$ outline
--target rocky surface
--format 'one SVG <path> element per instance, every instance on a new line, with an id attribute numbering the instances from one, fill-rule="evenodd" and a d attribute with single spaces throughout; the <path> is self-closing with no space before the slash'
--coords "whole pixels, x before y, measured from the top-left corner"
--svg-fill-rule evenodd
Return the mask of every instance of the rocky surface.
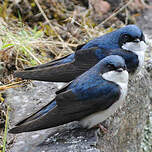
<path id="1" fill-rule="evenodd" d="M 129 82 L 129 94 L 125 102 L 123 107 L 113 116 L 106 120 L 105 125 L 108 129 L 108 134 L 103 134 L 97 130 L 87 130 L 83 129 L 79 126 L 77 122 L 71 123 L 66 125 L 60 126 L 56 128 L 33 132 L 29 133 L 22 133 L 15 136 L 14 144 L 10 150 L 10 152 L 20 152 L 18 151 L 27 152 L 31 151 L 34 152 L 64 152 L 68 151 L 75 152 L 82 152 L 86 151 L 93 152 L 99 151 L 96 147 L 100 148 L 104 152 L 120 152 L 124 149 L 130 151 L 139 152 L 140 148 L 140 144 L 143 137 L 142 135 L 144 126 L 145 126 L 147 118 L 149 111 L 149 88 L 150 80 L 150 75 L 144 70 Z M 9 90 L 7 94 L 7 101 L 13 109 L 10 119 L 11 121 L 11 126 L 16 122 L 37 109 L 51 100 L 51 97 L 54 97 L 54 93 L 57 87 L 57 85 L 53 83 L 39 82 L 34 81 L 32 86 L 30 85 L 24 88 L 20 88 Z"/>
<path id="2" fill-rule="evenodd" d="M 144 33 L 148 35 L 148 37 L 152 39 L 152 25 L 151 27 L 152 23 L 152 16 L 151 18 L 152 14 L 152 8 L 150 9 L 146 9 L 143 14 L 139 17 L 137 23 L 140 28 L 144 31 Z M 152 6 L 152 1 L 151 4 Z"/>

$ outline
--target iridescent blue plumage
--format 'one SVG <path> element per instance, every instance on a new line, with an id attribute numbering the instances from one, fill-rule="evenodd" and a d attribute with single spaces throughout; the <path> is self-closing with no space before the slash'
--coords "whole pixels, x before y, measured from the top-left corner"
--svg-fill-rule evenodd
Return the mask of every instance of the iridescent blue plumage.
<path id="1" fill-rule="evenodd" d="M 124 70 L 127 73 L 124 59 L 122 57 L 114 55 L 110 55 L 102 60 L 90 69 L 68 84 L 61 89 L 56 92 L 57 96 L 47 105 L 34 114 L 23 120 L 18 123 L 15 128 L 10 130 L 11 133 L 15 133 L 45 129 L 51 127 L 53 127 L 73 121 L 80 120 L 89 115 L 97 112 L 106 110 L 110 107 L 116 102 L 118 101 L 121 95 L 121 91 L 120 86 L 116 83 L 112 81 L 107 80 L 102 77 L 102 75 L 107 73 L 111 71 L 116 72 L 118 77 Z M 127 87 L 128 78 L 125 83 Z"/>
<path id="2" fill-rule="evenodd" d="M 55 82 L 69 82 L 71 81 L 86 71 L 97 63 L 105 57 L 109 55 L 110 55 L 112 51 L 114 54 L 121 55 L 125 60 L 127 65 L 128 71 L 132 73 L 136 71 L 136 70 L 139 65 L 138 56 L 132 50 L 132 46 L 129 50 L 131 51 L 129 53 L 124 51 L 124 50 L 124 46 L 122 46 L 128 42 L 133 42 L 136 46 L 137 42 L 143 42 L 144 40 L 144 36 L 142 31 L 135 25 L 129 25 L 114 31 L 106 34 L 96 38 L 83 45 L 76 50 L 76 52 L 69 55 L 65 57 L 40 65 L 33 67 L 28 68 L 21 72 L 16 72 L 14 75 L 21 78 L 26 79 Z M 139 47 L 139 51 L 142 51 L 140 47 L 138 46 Z M 141 55 L 144 56 L 144 54 Z M 131 66 L 134 65 L 136 66 Z"/>
<path id="3" fill-rule="evenodd" d="M 112 56 L 112 55 L 107 57 L 102 60 L 92 68 L 80 76 L 76 79 L 69 85 L 68 89 L 72 89 L 72 92 L 76 95 L 79 100 L 86 100 L 90 99 L 91 100 L 92 98 L 96 98 L 102 94 L 106 94 L 111 90 L 115 91 L 112 85 L 107 83 L 107 81 L 102 78 L 101 77 L 101 70 L 103 74 L 105 71 L 105 67 L 107 63 L 112 64 L 116 67 L 123 67 L 125 64 L 124 60 L 118 56 Z M 99 86 L 98 84 L 103 84 Z"/>
<path id="4" fill-rule="evenodd" d="M 115 31 L 111 32 L 99 37 L 94 39 L 90 41 L 85 45 L 81 48 L 84 49 L 97 46 L 97 47 L 102 48 L 104 48 L 108 50 L 120 48 L 119 43 L 119 39 L 121 35 L 127 34 L 133 37 L 135 37 L 140 38 L 142 35 L 143 34 L 141 30 L 135 25 L 128 25 Z"/>
<path id="5" fill-rule="evenodd" d="M 96 38 L 90 41 L 83 46 L 82 47 L 81 49 L 86 49 L 94 47 L 98 47 L 99 49 L 95 52 L 96 56 L 100 59 L 102 59 L 102 52 L 106 50 L 108 51 L 114 49 L 120 48 L 119 41 L 120 36 L 124 34 L 127 34 L 135 38 L 140 38 L 143 34 L 141 30 L 135 25 L 129 25 L 127 26 L 126 26 L 117 30 L 104 35 Z M 67 63 L 72 62 L 72 61 L 74 58 L 75 54 L 74 53 L 72 54 L 66 58 L 56 63 L 57 65 Z M 101 49 L 100 51 L 98 50 Z M 102 50 L 103 49 L 105 50 Z"/>

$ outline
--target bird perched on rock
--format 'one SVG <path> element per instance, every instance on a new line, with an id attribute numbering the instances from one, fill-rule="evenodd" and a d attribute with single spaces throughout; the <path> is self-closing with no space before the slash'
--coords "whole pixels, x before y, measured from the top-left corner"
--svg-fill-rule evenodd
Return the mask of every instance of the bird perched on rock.
<path id="1" fill-rule="evenodd" d="M 144 61 L 144 55 L 146 47 L 145 40 L 145 38 L 142 31 L 135 25 L 129 25 L 124 27 L 117 30 L 94 39 L 83 45 L 79 47 L 77 51 L 74 53 L 59 59 L 52 61 L 48 63 L 28 68 L 21 72 L 17 72 L 13 75 L 24 79 L 28 79 L 44 81 L 57 82 L 68 82 L 74 79 L 78 76 L 86 71 L 93 66 L 102 59 L 107 56 L 111 54 L 119 55 L 123 57 L 125 59 L 128 71 L 131 73 L 133 73 L 138 69 L 136 68 L 141 67 Z"/>
<path id="2" fill-rule="evenodd" d="M 103 121 L 115 112 L 123 103 L 125 97 L 127 93 L 128 75 L 126 68 L 125 62 L 123 58 L 117 55 L 111 55 L 106 57 L 97 63 L 97 64 L 81 75 L 56 92 L 56 97 L 52 101 L 35 113 L 16 124 L 17 125 L 8 132 L 13 133 L 17 133 L 33 131 L 49 128 L 57 126 L 73 121 L 79 121 L 82 126 L 87 128 L 91 128 L 96 125 Z"/>

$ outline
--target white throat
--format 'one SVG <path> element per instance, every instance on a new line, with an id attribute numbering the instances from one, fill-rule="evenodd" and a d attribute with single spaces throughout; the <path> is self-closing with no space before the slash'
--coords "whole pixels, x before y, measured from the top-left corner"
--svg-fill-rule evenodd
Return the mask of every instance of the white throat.
<path id="1" fill-rule="evenodd" d="M 139 41 L 138 43 L 136 42 L 131 42 L 125 43 L 122 47 L 122 48 L 133 52 L 138 56 L 139 62 L 139 68 L 141 68 L 143 66 L 144 62 L 144 58 L 145 52 L 147 48 L 147 46 L 145 42 L 143 41 Z"/>
<path id="2" fill-rule="evenodd" d="M 147 46 L 145 42 L 143 41 L 139 41 L 138 43 L 136 42 L 130 42 L 126 43 L 121 47 L 124 49 L 134 52 L 145 52 L 147 48 Z"/>
<path id="3" fill-rule="evenodd" d="M 127 85 L 128 83 L 128 76 L 129 78 L 128 73 L 125 69 L 124 71 L 120 72 L 114 71 L 110 71 L 103 74 L 102 77 L 106 80 L 111 81 L 119 85 L 119 84 L 123 84 Z"/>
<path id="4" fill-rule="evenodd" d="M 122 102 L 124 99 L 127 93 L 128 85 L 129 75 L 127 71 L 125 70 L 121 72 L 114 71 L 110 71 L 103 74 L 102 77 L 106 80 L 111 81 L 119 85 L 121 90 L 121 95 L 119 99 L 120 103 L 121 101 L 120 106 L 122 103 Z"/>

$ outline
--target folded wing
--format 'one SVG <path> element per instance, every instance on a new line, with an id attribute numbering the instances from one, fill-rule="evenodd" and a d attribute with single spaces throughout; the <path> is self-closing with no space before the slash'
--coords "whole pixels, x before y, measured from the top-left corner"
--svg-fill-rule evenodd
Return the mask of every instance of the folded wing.
<path id="1" fill-rule="evenodd" d="M 60 59 L 44 64 L 34 67 L 28 68 L 23 71 L 19 72 L 15 72 L 14 76 L 17 77 L 25 79 L 37 80 L 41 81 L 58 82 L 68 82 L 74 79 L 78 76 L 83 73 L 98 62 L 99 61 L 96 57 L 95 54 L 96 48 L 97 47 L 83 50 L 79 50 L 75 52 L 74 59 L 72 59 L 72 61 L 70 55 Z M 70 59 L 67 58 L 69 58 L 70 56 Z"/>
<path id="2" fill-rule="evenodd" d="M 74 88 L 70 88 L 71 84 L 67 85 L 61 90 L 57 92 L 57 94 L 56 98 L 49 103 L 49 104 L 42 108 L 37 112 L 28 117 L 16 124 L 16 127 L 15 127 L 8 132 L 13 133 L 17 133 L 33 131 L 49 128 L 61 125 L 72 121 L 76 121 L 95 112 L 109 108 L 113 103 L 117 101 L 120 95 L 120 90 L 118 86 L 113 83 L 102 80 L 102 82 L 98 82 L 94 85 L 92 85 L 89 89 L 87 88 L 81 90 L 81 93 L 78 87 L 75 91 Z M 77 93 L 80 94 L 86 94 L 86 96 L 78 96 Z M 90 99 L 90 96 L 86 97 L 88 93 L 92 93 Z M 96 89 L 99 91 L 92 91 Z M 81 85 L 81 81 L 80 84 Z"/>

